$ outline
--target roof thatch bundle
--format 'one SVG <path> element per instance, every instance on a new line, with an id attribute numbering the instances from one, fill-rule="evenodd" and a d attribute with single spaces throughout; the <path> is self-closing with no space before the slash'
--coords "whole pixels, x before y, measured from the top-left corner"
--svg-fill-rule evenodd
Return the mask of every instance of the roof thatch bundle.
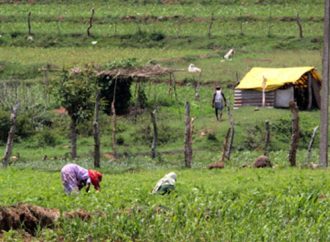
<path id="1" fill-rule="evenodd" d="M 162 76 L 176 72 L 178 70 L 167 68 L 162 67 L 159 65 L 147 65 L 147 66 L 136 68 L 138 67 L 130 68 L 118 68 L 110 70 L 102 71 L 97 74 L 99 76 L 107 76 L 111 77 L 111 79 L 115 78 L 122 79 L 130 78 L 137 79 L 148 79 L 153 77 Z"/>

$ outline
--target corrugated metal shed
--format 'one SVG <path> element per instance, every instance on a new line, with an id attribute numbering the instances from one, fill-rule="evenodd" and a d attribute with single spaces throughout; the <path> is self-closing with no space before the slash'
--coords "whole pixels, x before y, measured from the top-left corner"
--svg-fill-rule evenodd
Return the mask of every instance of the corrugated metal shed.
<path id="1" fill-rule="evenodd" d="M 320 89 L 321 81 L 320 76 L 314 67 L 304 67 L 282 68 L 252 68 L 243 78 L 240 83 L 236 86 L 234 96 L 234 109 L 243 106 L 263 106 L 263 87 L 265 91 L 265 107 L 289 107 L 289 101 L 293 100 L 297 102 L 298 107 L 302 109 L 309 109 L 312 107 L 320 107 Z"/>

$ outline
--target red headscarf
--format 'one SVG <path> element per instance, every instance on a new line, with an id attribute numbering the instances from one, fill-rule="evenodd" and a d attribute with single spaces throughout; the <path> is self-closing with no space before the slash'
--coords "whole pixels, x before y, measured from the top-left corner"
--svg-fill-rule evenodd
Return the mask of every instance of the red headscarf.
<path id="1" fill-rule="evenodd" d="M 100 188 L 100 183 L 102 180 L 102 174 L 99 172 L 95 170 L 88 170 L 88 174 L 91 180 L 91 182 L 96 190 L 99 190 Z"/>

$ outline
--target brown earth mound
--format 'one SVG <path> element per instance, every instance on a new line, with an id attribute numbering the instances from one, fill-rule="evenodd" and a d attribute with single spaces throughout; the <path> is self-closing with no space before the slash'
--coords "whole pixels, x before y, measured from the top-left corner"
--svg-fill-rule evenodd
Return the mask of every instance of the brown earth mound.
<path id="1" fill-rule="evenodd" d="M 0 207 L 0 230 L 8 231 L 11 229 L 23 229 L 33 236 L 36 232 L 39 225 L 41 228 L 46 227 L 50 228 L 54 226 L 55 222 L 57 221 L 60 216 L 60 213 L 58 209 L 52 209 L 26 204 L 20 204 L 6 207 Z"/>
<path id="2" fill-rule="evenodd" d="M 214 162 L 216 163 L 212 163 L 208 165 L 208 169 L 223 169 L 225 165 L 224 162 Z"/>
<path id="3" fill-rule="evenodd" d="M 63 214 L 64 218 L 78 218 L 84 221 L 86 221 L 90 219 L 91 218 L 91 214 L 83 210 L 75 210 L 77 211 L 72 211 L 66 212 Z"/>
<path id="4" fill-rule="evenodd" d="M 259 168 L 272 167 L 272 165 L 268 157 L 263 155 L 261 156 L 259 156 L 255 161 L 253 166 L 256 168 Z"/>
<path id="5" fill-rule="evenodd" d="M 19 204 L 5 207 L 0 207 L 0 231 L 18 230 L 22 229 L 33 236 L 35 236 L 38 228 L 53 228 L 56 222 L 60 218 L 61 214 L 58 209 L 53 209 L 27 204 Z M 84 221 L 91 219 L 91 214 L 83 210 L 78 210 L 76 211 L 69 211 L 64 213 L 62 217 L 69 219 L 78 218 Z"/>

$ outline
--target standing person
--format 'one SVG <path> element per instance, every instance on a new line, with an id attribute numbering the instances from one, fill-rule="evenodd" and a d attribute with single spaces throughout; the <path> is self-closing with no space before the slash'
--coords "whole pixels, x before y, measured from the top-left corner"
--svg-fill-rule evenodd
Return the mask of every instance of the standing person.
<path id="1" fill-rule="evenodd" d="M 224 95 L 220 86 L 217 86 L 215 91 L 213 95 L 212 106 L 215 110 L 215 114 L 218 121 L 221 120 L 222 116 L 222 113 L 223 109 L 226 105 L 226 99 Z"/>
<path id="2" fill-rule="evenodd" d="M 90 184 L 94 184 L 93 185 L 96 191 L 100 191 L 100 183 L 102 180 L 102 174 L 99 172 L 95 170 L 88 170 L 76 164 L 71 163 L 66 165 L 61 169 L 61 177 L 64 190 L 67 195 L 71 194 L 73 192 L 79 192 L 82 188 L 86 186 L 86 192 L 88 192 L 90 188 Z"/>

